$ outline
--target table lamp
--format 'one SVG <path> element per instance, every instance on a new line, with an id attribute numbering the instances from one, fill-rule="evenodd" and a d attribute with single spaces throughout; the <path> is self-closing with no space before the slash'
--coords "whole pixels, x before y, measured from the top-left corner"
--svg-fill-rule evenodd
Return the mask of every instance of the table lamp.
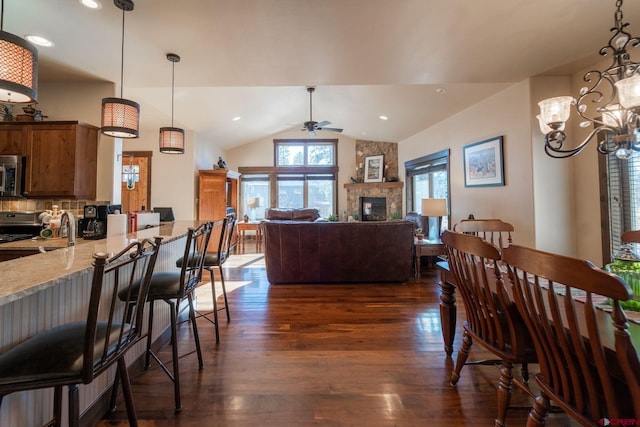
<path id="1" fill-rule="evenodd" d="M 248 197 L 246 203 L 248 209 L 251 209 L 252 216 L 255 221 L 255 215 L 255 209 L 259 207 L 260 207 L 260 198 L 258 197 Z"/>
<path id="2" fill-rule="evenodd" d="M 431 230 L 429 219 L 426 220 L 429 225 L 429 229 L 427 235 L 428 240 L 438 240 L 440 235 L 441 227 L 442 217 L 447 215 L 447 206 L 446 199 L 437 199 L 431 198 L 429 199 L 422 199 L 422 208 L 421 215 L 429 218 L 432 217 L 437 217 L 437 234 L 434 239 L 431 238 L 430 228 Z"/>

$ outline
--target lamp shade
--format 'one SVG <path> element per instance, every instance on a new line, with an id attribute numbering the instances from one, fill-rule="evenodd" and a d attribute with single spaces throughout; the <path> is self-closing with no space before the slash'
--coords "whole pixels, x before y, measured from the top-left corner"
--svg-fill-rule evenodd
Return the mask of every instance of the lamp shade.
<path id="1" fill-rule="evenodd" d="M 21 38 L 7 32 L 0 30 L 0 101 L 11 103 L 29 103 L 37 101 L 37 87 L 38 71 L 37 66 L 38 56 L 37 49 L 29 42 Z"/>
<path id="2" fill-rule="evenodd" d="M 139 135 L 139 118 L 140 106 L 136 102 L 121 98 L 104 98 L 102 101 L 102 121 L 101 132 L 106 135 L 123 138 L 137 138 Z"/>
<path id="3" fill-rule="evenodd" d="M 624 108 L 629 109 L 640 106 L 640 75 L 636 74 L 630 77 L 620 80 L 615 83 L 616 88 L 618 92 L 619 102 Z"/>
<path id="4" fill-rule="evenodd" d="M 569 96 L 561 96 L 559 97 L 549 98 L 539 102 L 538 104 L 540 108 L 540 115 L 545 123 L 549 125 L 553 123 L 564 123 L 569 119 L 570 113 L 570 109 L 571 103 L 575 100 Z"/>
<path id="5" fill-rule="evenodd" d="M 160 152 L 170 154 L 183 154 L 185 151 L 185 132 L 182 128 L 168 127 L 160 127 L 160 135 L 159 148 Z"/>
<path id="6" fill-rule="evenodd" d="M 447 210 L 446 199 L 422 199 L 422 210 L 421 214 L 424 216 L 433 217 L 441 217 L 447 215 Z"/>

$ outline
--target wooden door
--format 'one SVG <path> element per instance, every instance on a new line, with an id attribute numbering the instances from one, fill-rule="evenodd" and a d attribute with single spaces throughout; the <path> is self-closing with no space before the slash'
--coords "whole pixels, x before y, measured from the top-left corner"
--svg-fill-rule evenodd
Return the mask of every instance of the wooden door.
<path id="1" fill-rule="evenodd" d="M 146 210 L 151 210 L 150 204 L 151 196 L 151 160 L 152 152 L 123 152 L 122 176 L 121 185 L 122 193 L 121 197 L 122 205 L 122 212 L 130 212 Z"/>

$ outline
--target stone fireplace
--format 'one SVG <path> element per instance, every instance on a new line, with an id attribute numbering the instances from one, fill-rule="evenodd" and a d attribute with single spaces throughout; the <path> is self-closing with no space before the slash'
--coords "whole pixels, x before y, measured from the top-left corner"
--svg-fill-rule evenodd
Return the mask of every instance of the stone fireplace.
<path id="1" fill-rule="evenodd" d="M 344 184 L 347 194 L 347 203 L 346 212 L 347 216 L 357 216 L 359 220 L 364 220 L 361 198 L 380 198 L 385 200 L 386 212 L 383 219 L 376 220 L 388 220 L 401 217 L 403 209 L 403 183 L 398 181 L 399 171 L 397 149 L 397 143 L 356 140 L 356 170 L 354 176 L 356 182 Z M 384 169 L 384 182 L 363 182 L 364 174 L 363 167 L 366 157 L 383 155 Z M 381 213 L 376 216 L 382 217 Z"/>

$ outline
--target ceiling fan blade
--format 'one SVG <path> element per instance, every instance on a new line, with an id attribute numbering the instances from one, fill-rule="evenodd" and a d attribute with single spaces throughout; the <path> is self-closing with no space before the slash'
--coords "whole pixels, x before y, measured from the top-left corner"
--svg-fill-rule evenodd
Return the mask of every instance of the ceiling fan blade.
<path id="1" fill-rule="evenodd" d="M 326 120 L 321 122 L 320 122 L 315 125 L 316 129 L 321 128 L 327 125 L 331 124 L 331 122 Z"/>
<path id="2" fill-rule="evenodd" d="M 340 128 L 330 128 L 322 127 L 324 128 L 319 128 L 318 130 L 334 132 L 341 132 L 344 130 Z"/>

